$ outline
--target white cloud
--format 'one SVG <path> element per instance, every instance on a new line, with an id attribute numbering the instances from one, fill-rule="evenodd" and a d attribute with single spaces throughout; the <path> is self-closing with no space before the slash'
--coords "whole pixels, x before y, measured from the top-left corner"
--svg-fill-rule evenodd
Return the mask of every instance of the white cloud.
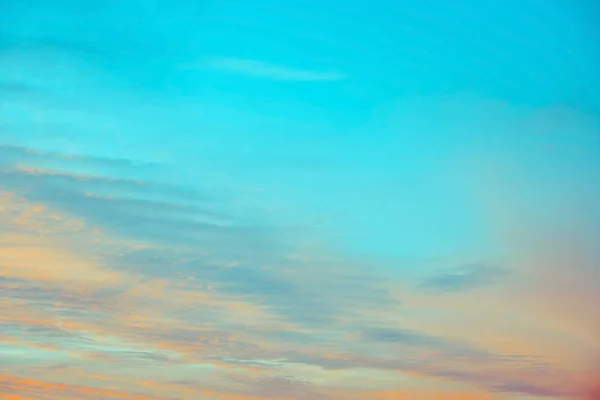
<path id="1" fill-rule="evenodd" d="M 227 57 L 212 57 L 207 59 L 202 63 L 202 67 L 246 75 L 274 80 L 285 81 L 339 81 L 345 79 L 346 75 L 336 72 L 329 72 L 297 69 L 269 63 L 257 60 Z"/>

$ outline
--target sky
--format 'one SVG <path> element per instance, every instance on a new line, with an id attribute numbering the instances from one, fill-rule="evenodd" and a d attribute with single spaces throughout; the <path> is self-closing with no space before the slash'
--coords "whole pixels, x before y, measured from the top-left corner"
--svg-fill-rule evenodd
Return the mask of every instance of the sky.
<path id="1" fill-rule="evenodd" d="M 595 0 L 395 0 L 187 0 L 155 1 L 4 0 L 0 2 L 0 398 L 10 400 L 568 400 L 600 400 L 600 147 L 600 6 Z"/>

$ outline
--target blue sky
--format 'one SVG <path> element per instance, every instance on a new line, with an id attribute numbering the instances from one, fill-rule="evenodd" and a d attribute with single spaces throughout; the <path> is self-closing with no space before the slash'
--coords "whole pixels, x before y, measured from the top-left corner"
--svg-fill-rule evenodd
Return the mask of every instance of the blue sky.
<path id="1" fill-rule="evenodd" d="M 432 287 L 444 293 L 488 286 L 513 272 L 537 274 L 538 243 L 556 240 L 554 232 L 567 226 L 583 236 L 582 243 L 596 243 L 600 124 L 600 26 L 596 22 L 600 7 L 593 1 L 371 1 L 143 1 L 9 1 L 0 4 L 0 190 L 8 196 L 4 208 L 49 213 L 25 232 L 22 223 L 3 221 L 14 239 L 63 230 L 61 245 L 117 274 L 142 274 L 145 279 L 180 284 L 184 276 L 202 279 L 204 286 L 251 308 L 269 305 L 268 312 L 302 328 L 302 338 L 284 339 L 299 348 L 313 341 L 332 343 L 382 318 L 397 328 L 396 309 L 407 289 L 418 307 L 410 329 L 427 328 L 441 335 L 445 327 L 428 325 L 430 316 L 445 314 L 425 299 Z M 333 332 L 314 334 L 329 318 L 346 321 Z M 392 335 L 363 335 L 384 348 Z M 444 354 L 447 344 L 420 338 L 424 341 Z M 88 300 L 117 298 L 117 288 Z M 43 259 L 17 261 L 43 270 Z M 337 376 L 320 383 L 334 394 Z M 366 351 L 356 343 L 346 350 L 357 357 Z M 38 243 L 40 255 L 60 245 Z M 306 370 L 285 370 L 318 381 Z M 389 386 L 382 371 L 371 379 Z M 593 250 L 582 262 L 586 267 L 597 256 Z M 272 333 L 265 327 L 257 337 L 266 340 Z M 123 340 L 129 328 L 115 325 Z M 378 303 L 386 306 L 384 316 L 376 313 Z M 525 285 L 522 292 L 543 293 Z M 28 296 L 37 283 L 27 282 Z M 95 368 L 92 360 L 82 368 Z"/>
<path id="2" fill-rule="evenodd" d="M 454 229 L 462 224 L 469 241 L 480 234 L 460 209 L 466 198 L 448 188 L 447 165 L 476 142 L 488 147 L 496 137 L 512 146 L 526 134 L 521 126 L 512 133 L 500 128 L 492 137 L 494 125 L 515 123 L 537 108 L 558 106 L 597 112 L 597 77 L 593 72 L 599 58 L 594 45 L 599 35 L 585 2 L 546 4 L 542 10 L 535 2 L 500 4 L 489 2 L 398 4 L 386 2 L 368 7 L 361 3 L 311 2 L 277 4 L 239 2 L 196 5 L 184 2 L 168 5 L 149 2 L 121 4 L 110 1 L 94 8 L 70 1 L 59 7 L 49 2 L 7 4 L 5 41 L 18 43 L 23 49 L 46 48 L 44 66 L 36 58 L 9 60 L 9 77 L 29 72 L 53 87 L 66 104 L 78 103 L 76 110 L 48 115 L 60 126 L 80 117 L 88 133 L 73 132 L 70 146 L 107 156 L 178 159 L 172 167 L 189 174 L 224 174 L 234 186 L 243 182 L 267 194 L 259 200 L 294 208 L 285 215 L 303 214 L 300 219 L 333 224 L 343 231 L 341 242 L 354 249 L 397 256 L 429 251 L 421 246 L 432 246 L 436 254 L 465 249 Z M 65 144 L 53 142 L 51 133 L 40 132 L 49 149 L 60 151 Z M 394 227 L 401 225 L 414 234 L 400 238 Z M 83 114 L 94 108 L 96 123 Z M 452 213 L 464 222 L 449 219 Z M 443 225 L 454 226 L 445 234 Z M 436 199 L 445 196 L 444 205 Z"/>

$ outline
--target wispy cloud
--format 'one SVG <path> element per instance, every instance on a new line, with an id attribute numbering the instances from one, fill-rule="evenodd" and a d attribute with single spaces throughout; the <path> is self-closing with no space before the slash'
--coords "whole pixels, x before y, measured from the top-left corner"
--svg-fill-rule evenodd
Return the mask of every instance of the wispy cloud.
<path id="1" fill-rule="evenodd" d="M 425 278 L 421 284 L 421 288 L 428 290 L 444 292 L 457 292 L 471 290 L 481 288 L 492 284 L 496 281 L 505 276 L 508 272 L 500 268 L 479 264 L 468 264 L 458 268 L 441 272 L 436 275 Z"/>
<path id="2" fill-rule="evenodd" d="M 200 64 L 201 67 L 245 75 L 260 78 L 282 81 L 303 81 L 308 82 L 325 81 L 340 81 L 345 79 L 347 75 L 337 72 L 319 71 L 295 68 L 281 65 L 274 64 L 267 62 L 258 60 L 230 57 L 210 57 Z"/>

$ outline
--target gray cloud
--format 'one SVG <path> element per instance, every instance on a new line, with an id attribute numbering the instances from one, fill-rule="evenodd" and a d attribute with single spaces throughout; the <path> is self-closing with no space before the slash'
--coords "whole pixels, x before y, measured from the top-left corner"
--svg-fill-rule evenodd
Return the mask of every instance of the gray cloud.
<path id="1" fill-rule="evenodd" d="M 364 340 L 371 342 L 395 343 L 421 346 L 433 346 L 431 345 L 439 346 L 443 341 L 433 337 L 408 330 L 392 329 L 371 329 L 364 331 L 362 336 Z"/>
<path id="2" fill-rule="evenodd" d="M 214 200 L 196 191 L 173 185 L 93 174 L 93 168 L 106 166 L 135 171 L 136 166 L 126 160 L 74 157 L 48 154 L 17 147 L 1 147 L 5 169 L 0 170 L 0 187 L 6 191 L 12 191 L 35 202 L 41 202 L 60 210 L 66 211 L 85 221 L 103 228 L 114 234 L 133 239 L 149 241 L 172 245 L 197 245 L 203 241 L 212 246 L 219 244 L 220 249 L 227 244 L 257 243 L 253 238 L 261 237 L 261 232 L 254 227 L 231 226 L 229 217 L 214 210 Z M 34 166 L 45 166 L 52 163 L 65 169 L 74 169 L 87 166 L 91 167 L 90 174 L 80 175 L 64 173 L 61 169 L 30 173 L 14 168 L 19 165 Z"/>
<path id="3" fill-rule="evenodd" d="M 443 272 L 433 276 L 428 277 L 422 280 L 420 287 L 424 289 L 441 292 L 457 292 L 466 291 L 479 288 L 490 285 L 499 280 L 507 274 L 507 271 L 501 268 L 479 264 L 468 264 L 461 267 Z"/>

